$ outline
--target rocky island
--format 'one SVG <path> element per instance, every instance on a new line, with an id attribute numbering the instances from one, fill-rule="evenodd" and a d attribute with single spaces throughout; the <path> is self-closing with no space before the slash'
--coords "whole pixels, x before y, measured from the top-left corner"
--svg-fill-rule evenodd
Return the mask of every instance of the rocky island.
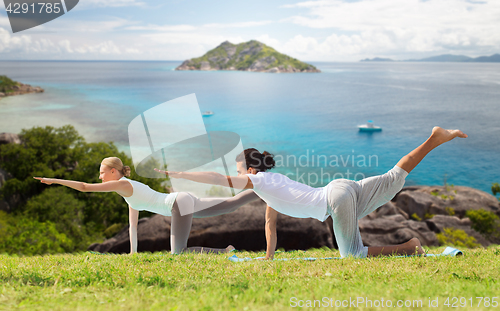
<path id="1" fill-rule="evenodd" d="M 259 72 L 282 73 L 311 72 L 311 73 L 320 72 L 316 67 L 280 53 L 268 46 L 255 40 L 238 44 L 233 44 L 227 41 L 224 42 L 214 49 L 210 50 L 204 55 L 200 57 L 187 60 L 175 69 L 178 70 L 201 70 L 205 71 L 212 70 L 233 70 Z"/>
<path id="2" fill-rule="evenodd" d="M 44 92 L 44 89 L 37 87 L 33 87 L 30 85 L 21 83 L 13 80 L 4 75 L 0 75 L 0 99 L 6 96 L 20 95 L 30 93 L 39 93 Z"/>

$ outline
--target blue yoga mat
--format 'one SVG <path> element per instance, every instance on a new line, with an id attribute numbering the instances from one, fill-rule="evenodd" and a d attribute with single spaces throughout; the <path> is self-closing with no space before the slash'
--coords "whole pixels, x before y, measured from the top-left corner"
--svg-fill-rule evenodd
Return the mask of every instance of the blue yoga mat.
<path id="1" fill-rule="evenodd" d="M 453 257 L 463 255 L 463 252 L 457 249 L 451 247 L 447 247 L 441 254 L 427 254 L 424 256 L 428 257 L 449 256 Z M 322 258 L 308 257 L 301 257 L 297 258 L 286 258 L 272 259 L 278 261 L 301 260 L 311 261 L 320 260 L 343 259 L 340 257 L 326 257 Z M 227 258 L 233 262 L 242 262 L 262 259 L 266 257 L 262 257 L 250 258 L 251 257 L 240 258 L 235 255 Z M 410 257 L 415 255 L 408 256 L 394 256 L 399 258 L 402 257 Z"/>

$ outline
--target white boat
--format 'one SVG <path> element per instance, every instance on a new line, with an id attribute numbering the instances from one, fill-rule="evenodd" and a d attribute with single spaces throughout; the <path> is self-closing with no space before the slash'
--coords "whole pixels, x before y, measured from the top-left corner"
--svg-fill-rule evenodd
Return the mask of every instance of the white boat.
<path id="1" fill-rule="evenodd" d="M 213 111 L 204 111 L 202 114 L 202 116 L 210 116 L 214 114 Z"/>
<path id="2" fill-rule="evenodd" d="M 372 120 L 369 120 L 366 124 L 362 125 L 358 125 L 359 131 L 362 132 L 371 132 L 382 131 L 382 128 L 374 125 Z"/>

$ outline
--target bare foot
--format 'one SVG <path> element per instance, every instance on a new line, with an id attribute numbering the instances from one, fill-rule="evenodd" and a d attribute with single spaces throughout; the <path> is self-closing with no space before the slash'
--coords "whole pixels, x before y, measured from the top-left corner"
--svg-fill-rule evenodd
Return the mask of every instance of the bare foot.
<path id="1" fill-rule="evenodd" d="M 408 255 L 424 255 L 425 253 L 424 249 L 422 248 L 421 243 L 418 238 L 415 237 L 413 238 L 407 242 L 406 243 L 410 245 L 414 251 L 410 254 Z"/>
<path id="2" fill-rule="evenodd" d="M 467 138 L 469 136 L 468 135 L 459 130 L 447 130 L 437 126 L 433 128 L 431 138 L 435 139 L 439 144 L 441 144 L 449 141 L 457 137 L 463 138 Z"/>
<path id="3" fill-rule="evenodd" d="M 228 253 L 232 251 L 233 250 L 235 250 L 235 247 L 231 245 L 230 245 L 225 249 L 226 251 L 224 252 Z"/>

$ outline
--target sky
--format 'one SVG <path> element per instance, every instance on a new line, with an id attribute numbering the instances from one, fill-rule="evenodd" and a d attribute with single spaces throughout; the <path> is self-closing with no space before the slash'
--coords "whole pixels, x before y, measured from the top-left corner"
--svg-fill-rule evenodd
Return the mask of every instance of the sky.
<path id="1" fill-rule="evenodd" d="M 444 54 L 466 55 L 471 57 L 488 56 L 500 52 L 500 0 L 320 0 L 316 1 L 254 0 L 250 1 L 192 0 L 81 0 L 76 7 L 59 18 L 34 28 L 13 34 L 5 8 L 0 5 L 0 60 L 184 60 L 202 55 L 226 40 L 235 44 L 252 40 L 258 40 L 280 52 L 304 61 L 349 62 L 376 57 L 392 58 L 396 60 L 417 59 Z"/>

